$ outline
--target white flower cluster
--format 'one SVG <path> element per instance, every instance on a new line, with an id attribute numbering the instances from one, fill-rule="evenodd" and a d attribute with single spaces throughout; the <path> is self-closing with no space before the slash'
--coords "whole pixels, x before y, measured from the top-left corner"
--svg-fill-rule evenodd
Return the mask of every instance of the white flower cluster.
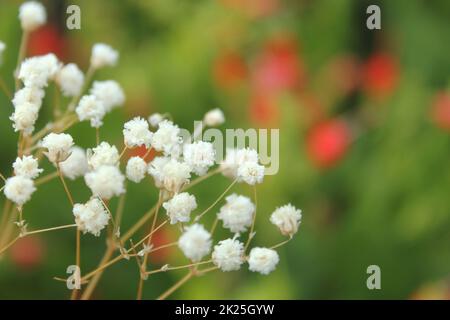
<path id="1" fill-rule="evenodd" d="M 221 164 L 221 168 L 224 175 L 228 177 L 233 179 L 237 179 L 237 181 L 244 182 L 250 185 L 254 185 L 258 183 L 262 183 L 264 176 L 264 166 L 259 164 L 259 158 L 256 150 L 247 148 L 241 149 L 228 149 L 227 151 L 225 160 Z"/>
<path id="2" fill-rule="evenodd" d="M 57 168 L 57 172 L 72 180 L 82 176 L 92 195 L 88 202 L 74 204 L 72 210 L 77 228 L 83 232 L 98 236 L 109 223 L 110 213 L 104 201 L 126 193 L 125 178 L 138 184 L 148 175 L 152 177 L 155 185 L 161 191 L 159 204 L 164 208 L 171 225 L 180 223 L 182 233 L 177 243 L 183 254 L 193 263 L 212 263 L 219 269 L 226 272 L 239 270 L 244 263 L 248 263 L 249 270 L 266 275 L 274 271 L 279 261 L 278 253 L 274 250 L 286 241 L 270 248 L 254 247 L 250 250 L 250 243 L 255 235 L 256 206 L 248 197 L 234 193 L 226 197 L 217 214 L 210 232 L 197 221 L 220 201 L 218 200 L 195 219 L 191 226 L 183 226 L 191 220 L 191 214 L 198 208 L 197 198 L 192 194 L 184 192 L 193 175 L 201 176 L 196 183 L 208 177 L 207 173 L 216 163 L 216 153 L 212 143 L 196 140 L 199 129 L 195 128 L 193 141 L 184 141 L 181 129 L 164 115 L 156 113 L 147 118 L 136 117 L 125 123 L 122 129 L 124 146 L 120 154 L 116 146 L 104 141 L 86 150 L 74 145 L 73 137 L 65 132 L 65 121 L 89 121 L 91 126 L 98 129 L 102 125 L 106 114 L 125 103 L 125 93 L 115 80 L 95 81 L 85 95 L 85 86 L 94 72 L 103 67 L 116 65 L 120 54 L 108 45 L 100 43 L 93 45 L 90 61 L 90 68 L 86 76 L 73 62 L 65 65 L 53 54 L 27 58 L 20 66 L 16 76 L 25 86 L 16 91 L 12 100 L 14 111 L 10 118 L 16 131 L 20 131 L 26 146 L 13 163 L 14 176 L 7 179 L 3 188 L 5 196 L 20 208 L 28 201 L 36 190 L 34 180 L 44 171 L 39 167 L 38 156 L 25 154 L 41 147 L 50 162 Z M 257 151 L 249 148 L 227 149 L 227 154 L 218 171 L 232 180 L 253 186 L 263 182 L 265 168 L 260 163 Z M 55 81 L 63 95 L 72 99 L 66 111 L 67 118 L 57 125 L 44 128 L 42 132 L 32 137 L 45 94 L 45 90 L 50 81 Z M 270 217 L 270 222 L 278 228 L 282 235 L 292 238 L 297 232 L 302 218 L 301 211 L 290 204 L 276 208 Z M 24 33 L 31 32 L 46 22 L 46 11 L 39 2 L 27 1 L 20 8 L 19 16 Z M 205 114 L 200 124 L 210 127 L 220 126 L 226 121 L 221 109 L 212 109 Z M 212 235 L 219 220 L 234 236 L 218 242 L 213 248 Z M 121 159 L 127 156 L 127 149 L 142 148 L 146 151 L 145 156 L 132 156 L 126 161 L 125 176 L 121 170 Z M 145 255 L 150 251 L 151 245 L 147 245 L 139 254 Z M 242 242 L 238 238 L 248 231 L 247 241 Z M 0 64 L 5 45 L 0 41 Z M 145 161 L 147 156 L 155 157 L 149 162 Z M 166 271 L 170 269 L 167 265 L 160 269 Z M 28 143 L 41 139 L 38 144 Z M 209 260 L 201 261 L 209 255 Z M 68 193 L 64 179 L 61 177 Z"/>
<path id="3" fill-rule="evenodd" d="M 43 170 L 38 167 L 38 160 L 32 156 L 27 156 L 25 155 L 16 159 L 12 166 L 13 167 L 15 176 L 8 178 L 5 182 L 4 193 L 7 198 L 19 206 L 21 206 L 31 199 L 32 194 L 36 191 L 33 179 L 37 178 Z"/>
<path id="4" fill-rule="evenodd" d="M 81 92 L 82 88 L 84 84 L 84 74 L 75 63 L 70 63 L 60 68 L 60 69 L 56 75 L 55 81 L 59 85 L 64 96 L 71 97 L 78 96 Z"/>
<path id="5" fill-rule="evenodd" d="M 198 224 L 194 224 L 185 228 L 184 232 L 179 239 L 178 245 L 183 252 L 185 256 L 194 262 L 198 262 L 204 257 L 209 254 L 212 244 L 211 235 L 202 225 Z"/>
<path id="6" fill-rule="evenodd" d="M 103 125 L 102 121 L 105 115 L 116 107 L 123 105 L 125 101 L 125 96 L 122 88 L 115 80 L 108 80 L 106 81 L 96 81 L 94 82 L 89 94 L 82 97 L 75 110 L 80 121 L 89 120 L 92 127 L 97 128 Z"/>
<path id="7" fill-rule="evenodd" d="M 35 30 L 41 26 L 46 23 L 47 17 L 46 11 L 42 4 L 36 1 L 29 1 L 24 3 L 20 6 L 19 13 L 19 17 L 23 31 L 30 32 Z"/>
<path id="8" fill-rule="evenodd" d="M 301 210 L 297 209 L 290 204 L 277 208 L 271 215 L 270 220 L 273 224 L 277 226 L 283 235 L 287 235 L 292 237 L 298 230 L 298 227 L 301 221 Z"/>
<path id="9" fill-rule="evenodd" d="M 129 148 L 144 146 L 147 148 L 149 148 L 151 144 L 153 135 L 150 131 L 148 122 L 144 119 L 139 117 L 137 117 L 125 123 L 123 131 L 125 145 Z"/>
<path id="10" fill-rule="evenodd" d="M 226 198 L 226 204 L 222 206 L 217 216 L 219 220 L 223 220 L 223 226 L 229 230 L 234 233 L 238 233 L 245 232 L 247 228 L 251 226 L 253 220 L 253 216 L 255 211 L 255 207 L 249 198 L 241 195 L 233 194 Z"/>
<path id="11" fill-rule="evenodd" d="M 95 236 L 99 236 L 102 229 L 104 229 L 108 224 L 109 216 L 101 201 L 97 198 L 93 198 L 85 204 L 75 204 L 73 208 L 73 213 L 75 217 L 75 221 L 79 229 L 85 233 L 89 232 Z"/>
<path id="12" fill-rule="evenodd" d="M 191 212 L 197 208 L 197 205 L 195 197 L 186 192 L 184 192 L 175 195 L 172 199 L 164 203 L 163 202 L 163 206 L 166 210 L 167 214 L 170 218 L 170 223 L 174 224 L 178 222 L 187 222 L 190 220 L 190 216 Z"/>
<path id="13" fill-rule="evenodd" d="M 84 178 L 87 185 L 91 190 L 93 195 L 105 199 L 109 199 L 114 196 L 118 196 L 126 192 L 124 186 L 125 178 L 118 167 L 119 163 L 119 154 L 117 148 L 105 142 L 101 142 L 97 147 L 87 150 L 87 162 L 89 170 L 85 175 Z"/>

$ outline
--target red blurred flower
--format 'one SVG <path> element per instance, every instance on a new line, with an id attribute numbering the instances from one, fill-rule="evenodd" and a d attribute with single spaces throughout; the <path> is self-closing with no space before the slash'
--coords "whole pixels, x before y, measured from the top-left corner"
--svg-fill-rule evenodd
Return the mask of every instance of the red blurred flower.
<path id="1" fill-rule="evenodd" d="M 303 66 L 298 56 L 296 41 L 288 37 L 279 37 L 268 42 L 261 55 L 256 60 L 253 76 L 253 81 L 255 89 L 258 93 L 277 93 L 284 90 L 291 89 L 303 82 L 304 78 L 304 71 Z"/>
<path id="2" fill-rule="evenodd" d="M 450 96 L 449 92 L 440 92 L 435 95 L 433 100 L 431 114 L 432 119 L 437 126 L 445 130 L 450 131 Z"/>
<path id="3" fill-rule="evenodd" d="M 44 254 L 44 246 L 40 237 L 34 236 L 26 236 L 28 237 L 21 238 L 13 245 L 10 251 L 10 257 L 14 264 L 21 268 L 26 269 L 31 269 L 37 266 L 42 262 Z"/>
<path id="4" fill-rule="evenodd" d="M 167 229 L 161 228 L 154 233 L 152 237 L 152 242 L 153 248 L 157 248 L 171 243 L 175 241 L 175 239 L 171 233 Z M 165 263 L 168 259 L 170 255 L 174 252 L 174 245 L 169 247 L 160 249 L 150 253 L 150 260 L 155 263 Z"/>
<path id="5" fill-rule="evenodd" d="M 251 99 L 250 104 L 250 117 L 251 121 L 257 124 L 265 126 L 269 125 L 273 125 L 279 122 L 280 112 L 278 106 L 275 101 L 275 99 L 269 96 L 263 95 L 258 95 L 260 96 L 255 96 Z"/>
<path id="6" fill-rule="evenodd" d="M 367 93 L 374 98 L 383 98 L 389 96 L 395 88 L 398 82 L 399 72 L 399 67 L 395 58 L 390 53 L 375 53 L 366 62 L 364 68 L 363 85 Z"/>
<path id="7" fill-rule="evenodd" d="M 268 16 L 274 13 L 278 9 L 280 4 L 279 0 L 220 0 L 223 4 L 233 9 L 238 10 L 242 12 L 248 16 L 252 18 L 256 18 Z"/>
<path id="8" fill-rule="evenodd" d="M 311 128 L 306 138 L 306 146 L 308 155 L 314 164 L 315 165 L 320 168 L 328 168 L 338 163 L 346 153 L 350 144 L 351 136 L 350 130 L 344 121 L 336 119 L 332 119 L 317 124 Z"/>
<path id="9" fill-rule="evenodd" d="M 235 52 L 227 52 L 222 54 L 215 60 L 213 70 L 213 75 L 216 82 L 219 86 L 225 89 L 230 89 L 235 87 L 241 83 L 247 76 L 248 71 L 244 60 L 241 55 Z"/>
<path id="10" fill-rule="evenodd" d="M 151 161 L 155 156 L 156 154 L 156 152 L 153 148 L 149 153 L 148 150 L 145 146 L 141 146 L 132 149 L 128 149 L 127 156 L 129 157 L 126 159 L 136 156 L 143 158 L 147 162 Z"/>
<path id="11" fill-rule="evenodd" d="M 28 47 L 28 53 L 33 56 L 36 55 L 41 55 L 49 53 L 53 53 L 61 59 L 65 59 L 65 40 L 63 36 L 56 26 L 48 24 L 31 33 L 29 40 Z"/>

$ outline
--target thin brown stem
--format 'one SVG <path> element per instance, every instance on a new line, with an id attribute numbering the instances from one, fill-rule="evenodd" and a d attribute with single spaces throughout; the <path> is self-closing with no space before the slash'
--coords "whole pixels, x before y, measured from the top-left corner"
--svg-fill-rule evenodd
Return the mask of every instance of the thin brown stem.
<path id="1" fill-rule="evenodd" d="M 254 236 L 253 231 L 254 233 L 254 228 L 256 219 L 257 209 L 257 197 L 256 184 L 254 187 L 254 193 L 255 211 L 253 217 L 251 228 L 248 234 L 248 238 L 244 249 L 244 252 L 246 252 L 251 241 Z"/>
<path id="2" fill-rule="evenodd" d="M 74 201 L 72 196 L 68 188 L 62 173 L 60 168 L 60 164 L 58 162 L 56 166 L 57 167 L 57 171 L 64 188 L 68 198 L 72 207 L 74 206 Z"/>
<path id="3" fill-rule="evenodd" d="M 35 183 L 36 186 L 43 184 L 52 180 L 58 177 L 59 175 L 58 171 L 54 171 L 56 172 L 51 173 L 36 180 Z"/>
<path id="4" fill-rule="evenodd" d="M 148 260 L 148 255 L 147 251 L 144 255 L 142 264 L 141 265 L 141 275 L 139 281 L 137 296 L 137 300 L 141 300 L 142 298 L 144 284 L 144 280 L 146 279 L 145 273 L 146 273 L 147 264 Z M 160 192 L 158 197 L 158 201 L 155 214 L 154 215 L 152 225 L 150 230 L 150 234 L 152 234 L 153 233 L 156 226 L 157 219 L 162 200 L 162 193 Z M 152 236 L 149 236 L 148 240 L 147 241 L 147 246 L 151 246 Z"/>
<path id="5" fill-rule="evenodd" d="M 234 185 L 236 184 L 237 180 L 234 180 L 225 190 L 212 204 L 199 215 L 196 217 L 194 221 L 198 221 L 210 210 L 219 202 L 221 201 L 221 200 Z"/>
<path id="6" fill-rule="evenodd" d="M 187 274 L 181 279 L 171 287 L 168 289 L 157 298 L 157 300 L 164 300 L 179 288 L 194 276 L 194 273 L 191 271 Z"/>

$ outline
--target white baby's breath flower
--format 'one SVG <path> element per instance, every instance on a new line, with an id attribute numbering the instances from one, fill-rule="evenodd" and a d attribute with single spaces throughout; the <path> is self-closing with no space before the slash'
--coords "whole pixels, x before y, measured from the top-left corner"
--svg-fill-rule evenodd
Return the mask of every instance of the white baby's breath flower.
<path id="1" fill-rule="evenodd" d="M 107 165 L 103 165 L 93 171 L 89 172 L 84 176 L 86 184 L 91 190 L 94 196 L 97 196 L 103 199 L 110 199 L 114 196 L 118 196 L 125 193 L 124 182 L 125 178 L 120 171 L 116 166 Z"/>
<path id="2" fill-rule="evenodd" d="M 30 135 L 34 131 L 34 127 L 35 123 L 38 118 L 40 108 L 42 104 L 42 100 L 45 94 L 44 90 L 38 88 L 32 87 L 24 87 L 16 92 L 12 101 L 14 106 L 14 112 L 10 118 L 13 122 L 13 128 L 17 131 L 22 131 L 26 135 Z"/>
<path id="3" fill-rule="evenodd" d="M 115 66 L 119 57 L 119 53 L 110 46 L 102 43 L 98 43 L 93 46 L 90 61 L 91 65 L 94 69 L 98 69 L 107 66 Z"/>
<path id="4" fill-rule="evenodd" d="M 27 178 L 34 179 L 38 177 L 41 172 L 43 172 L 43 169 L 38 168 L 38 160 L 36 159 L 32 156 L 27 156 L 25 155 L 20 158 L 20 157 L 17 158 L 13 164 L 14 174 L 17 176 L 22 176 Z"/>
<path id="5" fill-rule="evenodd" d="M 69 157 L 71 149 L 73 145 L 73 139 L 70 134 L 61 133 L 57 134 L 55 133 L 51 133 L 44 137 L 41 143 L 42 147 L 48 150 L 45 154 L 51 162 L 55 164 L 64 161 Z"/>
<path id="6" fill-rule="evenodd" d="M 144 119 L 139 117 L 135 117 L 135 118 L 125 123 L 124 126 L 123 132 L 125 145 L 129 148 L 144 146 L 148 148 L 151 144 L 152 134 L 149 130 L 148 122 Z"/>
<path id="7" fill-rule="evenodd" d="M 108 80 L 106 81 L 94 81 L 93 85 L 90 91 L 90 94 L 96 96 L 103 103 L 106 113 L 110 112 L 113 108 L 118 107 L 123 105 L 125 101 L 125 95 L 123 90 L 117 82 L 113 80 Z"/>
<path id="8" fill-rule="evenodd" d="M 244 262 L 244 244 L 236 239 L 227 239 L 219 242 L 219 244 L 215 246 L 212 255 L 212 259 L 214 264 L 220 268 L 224 272 L 230 271 L 234 271 L 239 270 L 241 266 Z"/>
<path id="9" fill-rule="evenodd" d="M 21 176 L 13 176 L 15 177 L 8 178 L 5 182 L 4 193 L 7 198 L 19 206 L 21 206 L 27 202 L 31 199 L 31 195 L 36 191 L 33 180 L 27 177 Z"/>
<path id="10" fill-rule="evenodd" d="M 60 169 L 64 176 L 72 180 L 85 175 L 88 171 L 88 166 L 86 154 L 85 150 L 77 146 L 71 147 L 71 153 L 69 157 L 64 161 L 60 163 Z"/>
<path id="11" fill-rule="evenodd" d="M 270 222 L 277 226 L 280 230 L 283 235 L 287 235 L 292 236 L 298 231 L 298 227 L 301 221 L 301 211 L 290 204 L 277 208 L 272 214 L 270 218 Z"/>
<path id="12" fill-rule="evenodd" d="M 254 272 L 258 272 L 264 275 L 271 273 L 276 267 L 279 261 L 278 253 L 274 250 L 266 248 L 254 247 L 250 252 L 249 259 L 248 257 L 249 270 Z"/>
<path id="13" fill-rule="evenodd" d="M 40 107 L 33 104 L 21 104 L 16 106 L 14 111 L 12 115 L 8 118 L 13 122 L 13 127 L 16 132 L 19 131 L 23 132 L 27 136 L 31 135 L 35 128 L 34 126 L 39 114 Z"/>
<path id="14" fill-rule="evenodd" d="M 47 16 L 46 11 L 43 5 L 36 1 L 27 1 L 20 6 L 19 11 L 19 17 L 21 24 L 22 30 L 29 32 L 35 30 L 39 27 L 46 23 Z"/>
<path id="15" fill-rule="evenodd" d="M 170 200 L 162 204 L 165 210 L 166 208 L 166 212 L 170 219 L 170 223 L 174 224 L 178 222 L 187 222 L 190 220 L 190 216 L 191 212 L 197 208 L 197 205 L 195 197 L 186 192 L 182 192 L 184 193 L 177 194 Z"/>
<path id="16" fill-rule="evenodd" d="M 247 228 L 251 226 L 253 219 L 253 215 L 255 210 L 255 206 L 248 197 L 242 196 L 243 195 L 232 194 L 226 198 L 226 204 L 220 208 L 218 215 L 218 219 L 223 221 L 223 226 L 231 231 L 231 232 L 236 233 L 245 232 Z"/>
<path id="17" fill-rule="evenodd" d="M 227 149 L 226 156 L 225 160 L 221 163 L 220 167 L 222 172 L 224 176 L 234 179 L 238 178 L 238 168 L 244 164 L 249 162 L 258 163 L 258 155 L 256 150 L 248 148 L 244 148 L 242 149 Z"/>
<path id="18" fill-rule="evenodd" d="M 225 121 L 225 117 L 221 109 L 216 108 L 216 109 L 211 110 L 205 114 L 203 121 L 207 127 L 208 126 L 213 127 L 218 126 L 224 123 Z"/>
<path id="19" fill-rule="evenodd" d="M 95 236 L 99 236 L 101 231 L 107 226 L 110 218 L 101 201 L 97 198 L 93 198 L 85 204 L 75 204 L 73 208 L 73 212 L 77 226 L 84 234 L 88 232 Z"/>
<path id="20" fill-rule="evenodd" d="M 89 120 L 92 127 L 97 128 L 103 125 L 102 120 L 105 114 L 105 109 L 103 104 L 101 100 L 99 100 L 96 96 L 92 95 L 86 95 L 81 98 L 78 105 L 75 110 L 77 114 L 80 121 Z"/>
<path id="21" fill-rule="evenodd" d="M 180 135 L 180 130 L 178 126 L 174 125 L 171 121 L 164 120 L 159 123 L 159 127 L 157 131 L 153 134 L 152 143 L 152 147 L 157 151 L 161 151 L 167 156 L 171 155 L 173 156 L 178 154 L 181 150 L 182 137 Z"/>
<path id="22" fill-rule="evenodd" d="M 155 182 L 156 187 L 158 188 L 162 188 L 164 183 L 164 179 L 163 170 L 164 166 L 170 161 L 170 157 L 156 157 L 149 163 L 148 168 L 148 174 L 152 176 Z"/>
<path id="23" fill-rule="evenodd" d="M 136 183 L 138 183 L 144 178 L 147 171 L 147 163 L 140 157 L 136 156 L 130 158 L 127 163 L 126 170 L 126 175 L 128 179 Z"/>
<path id="24" fill-rule="evenodd" d="M 189 183 L 190 175 L 190 167 L 186 163 L 177 161 L 178 160 L 172 159 L 163 166 L 162 171 L 162 182 L 163 188 L 170 192 L 174 193 L 178 193 L 179 191 L 184 185 Z"/>
<path id="25" fill-rule="evenodd" d="M 60 67 L 60 63 L 55 55 L 51 53 L 41 56 L 37 56 L 29 58 L 22 62 L 19 72 L 18 77 L 23 82 L 26 87 L 33 87 L 42 88 L 47 86 L 49 81 L 50 80 L 54 79 Z"/>
<path id="26" fill-rule="evenodd" d="M 0 66 L 2 65 L 3 61 L 3 52 L 5 51 L 6 47 L 5 43 L 1 41 L 0 42 Z"/>
<path id="27" fill-rule="evenodd" d="M 194 262 L 198 262 L 205 256 L 210 252 L 212 243 L 210 234 L 202 225 L 198 224 L 193 225 L 185 228 L 184 232 L 179 239 L 178 244 L 184 255 L 192 261 Z"/>
<path id="28" fill-rule="evenodd" d="M 94 170 L 101 166 L 106 165 L 117 166 L 119 161 L 119 153 L 116 147 L 106 142 L 101 142 L 98 146 L 92 149 L 87 149 L 87 159 L 89 167 Z"/>
<path id="29" fill-rule="evenodd" d="M 159 113 L 155 113 L 150 116 L 149 115 L 148 121 L 152 127 L 156 128 L 159 124 L 160 122 L 164 120 L 164 116 Z"/>
<path id="30" fill-rule="evenodd" d="M 253 185 L 262 183 L 264 176 L 264 170 L 265 170 L 264 166 L 257 164 L 259 163 L 251 162 L 247 162 L 238 167 L 238 181 L 243 181 L 249 185 Z"/>
<path id="31" fill-rule="evenodd" d="M 212 143 L 202 141 L 198 141 L 193 143 L 184 145 L 183 156 L 186 163 L 191 167 L 192 171 L 198 175 L 204 175 L 210 167 L 214 165 L 215 161 L 215 151 Z"/>
<path id="32" fill-rule="evenodd" d="M 42 89 L 34 87 L 24 87 L 16 92 L 12 101 L 14 106 L 17 107 L 20 105 L 25 104 L 28 106 L 29 104 L 34 105 L 38 108 L 40 108 L 42 104 L 42 101 L 45 95 L 45 93 Z"/>
<path id="33" fill-rule="evenodd" d="M 69 63 L 61 68 L 56 75 L 55 80 L 61 89 L 64 96 L 71 97 L 78 96 L 81 92 L 84 82 L 84 76 L 83 72 L 79 69 L 77 65 L 73 63 Z"/>

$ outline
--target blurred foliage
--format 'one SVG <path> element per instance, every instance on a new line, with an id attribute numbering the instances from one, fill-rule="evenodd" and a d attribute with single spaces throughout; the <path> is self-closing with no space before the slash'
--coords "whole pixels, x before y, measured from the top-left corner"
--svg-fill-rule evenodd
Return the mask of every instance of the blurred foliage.
<path id="1" fill-rule="evenodd" d="M 450 265 L 450 202 L 449 133 L 437 126 L 430 115 L 434 94 L 449 89 L 450 60 L 449 55 L 450 1 L 268 0 L 246 0 L 184 1 L 180 0 L 128 1 L 74 1 L 82 9 L 82 30 L 69 31 L 64 28 L 65 8 L 63 1 L 43 1 L 50 10 L 50 20 L 58 31 L 66 49 L 63 60 L 76 62 L 86 70 L 92 43 L 105 41 L 121 52 L 119 66 L 99 71 L 98 79 L 116 79 L 122 84 L 127 95 L 126 107 L 107 116 L 101 138 L 120 145 L 122 121 L 134 115 L 146 116 L 153 112 L 171 113 L 178 124 L 192 130 L 193 120 L 199 119 L 209 108 L 220 107 L 226 112 L 228 128 L 269 127 L 280 128 L 280 172 L 274 176 L 268 176 L 258 190 L 258 220 L 254 244 L 266 246 L 283 240 L 267 219 L 275 207 L 290 202 L 303 210 L 303 221 L 296 239 L 280 249 L 281 262 L 276 272 L 266 277 L 248 272 L 212 273 L 188 283 L 173 296 L 177 298 L 275 299 L 348 298 L 366 299 L 423 297 L 418 290 L 429 282 L 448 285 Z M 69 295 L 63 284 L 51 279 L 55 276 L 64 277 L 65 268 L 74 261 L 74 232 L 65 230 L 42 235 L 40 260 L 31 268 L 24 268 L 18 259 L 8 255 L 0 263 L 0 298 L 62 298 Z M 71 210 L 58 180 L 40 188 L 26 208 L 26 219 L 34 229 L 72 223 Z M 139 275 L 134 261 L 123 261 L 105 271 L 94 298 L 135 298 Z M 20 1 L 3 1 L 0 5 L 0 37 L 8 46 L 0 73 L 10 87 L 20 38 L 17 8 Z M 266 51 L 279 38 L 286 39 L 294 49 L 275 62 L 275 76 L 288 63 L 281 75 L 294 80 L 272 95 L 254 85 Z M 0 95 L 1 172 L 8 175 L 14 158 L 17 138 L 8 119 L 13 109 L 9 100 Z M 123 231 L 156 201 L 156 192 L 149 183 L 129 186 Z M 99 239 L 88 235 L 82 238 L 82 270 L 95 268 L 105 249 L 104 234 Z M 215 177 L 194 189 L 201 210 L 207 207 L 229 184 L 223 177 Z M 181 270 L 148 278 L 143 297 L 154 297 L 183 275 Z M 343 120 L 352 136 L 331 130 L 326 137 L 308 141 L 310 130 L 317 124 L 331 119 Z M 369 31 L 365 25 L 367 5 L 374 3 L 381 5 L 382 31 Z M 79 145 L 86 148 L 95 145 L 94 133 L 86 122 L 70 130 Z M 366 267 L 372 264 L 380 265 L 382 273 L 382 290 L 369 291 L 366 287 Z M 69 183 L 77 199 L 85 199 L 90 195 L 81 180 Z M 51 93 L 43 110 L 40 127 L 51 117 Z M 169 264 L 183 264 L 182 255 L 175 250 L 168 253 Z M 319 150 L 328 160 L 326 168 L 317 163 L 311 150 Z M 239 185 L 235 190 L 251 196 L 251 189 Z M 369 60 L 380 52 L 388 54 L 389 59 Z M 339 149 L 339 155 L 328 155 L 330 144 Z M 229 53 L 236 54 L 237 59 L 219 60 Z M 349 57 L 350 64 L 338 64 L 342 57 Z M 264 103 L 253 107 L 254 96 Z M 344 91 L 346 82 L 356 84 Z M 46 163 L 46 173 L 54 170 Z M 359 76 L 352 77 L 353 67 Z M 175 232 L 164 237 L 177 237 Z"/>

